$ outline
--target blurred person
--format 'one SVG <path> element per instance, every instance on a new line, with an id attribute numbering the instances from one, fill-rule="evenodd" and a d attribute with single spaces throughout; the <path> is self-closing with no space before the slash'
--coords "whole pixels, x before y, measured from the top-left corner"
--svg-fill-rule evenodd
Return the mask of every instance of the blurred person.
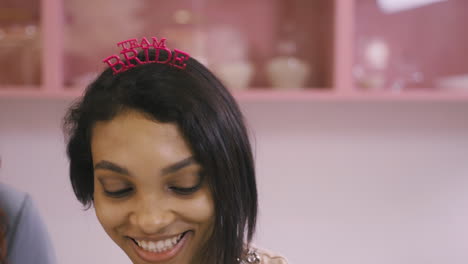
<path id="1" fill-rule="evenodd" d="M 0 264 L 27 264 L 31 263 L 38 264 L 56 264 L 55 254 L 45 226 L 31 198 L 28 194 L 18 191 L 9 186 L 0 183 Z"/>
<path id="2" fill-rule="evenodd" d="M 5 216 L 3 210 L 0 209 L 0 262 L 1 264 L 6 263 L 6 227 Z"/>
<path id="3" fill-rule="evenodd" d="M 253 246 L 251 242 L 255 230 L 257 215 L 257 192 L 253 156 L 243 116 L 233 97 L 219 80 L 204 66 L 184 52 L 177 50 L 171 51 L 165 45 L 165 39 L 152 38 L 153 43 L 144 38 L 139 42 L 135 39 L 118 43 L 126 59 L 114 55 L 104 60 L 109 66 L 88 87 L 83 97 L 70 108 L 64 120 L 64 129 L 67 136 L 67 151 L 70 162 L 69 168 L 71 183 L 77 199 L 87 207 L 93 206 L 99 221 L 110 238 L 126 253 L 134 264 L 158 263 L 163 264 L 240 264 L 254 263 L 267 264 L 285 264 L 286 260 L 282 256 Z"/>

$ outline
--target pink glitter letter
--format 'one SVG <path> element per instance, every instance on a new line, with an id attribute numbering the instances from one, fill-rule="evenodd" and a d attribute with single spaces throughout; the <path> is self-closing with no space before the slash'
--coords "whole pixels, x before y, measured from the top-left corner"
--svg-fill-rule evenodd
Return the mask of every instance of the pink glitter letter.
<path id="1" fill-rule="evenodd" d="M 153 43 L 154 44 L 152 44 L 155 49 L 158 48 L 166 48 L 165 42 L 166 40 L 166 38 L 161 38 L 161 39 L 158 43 L 158 39 L 156 37 L 152 37 Z"/>
<path id="2" fill-rule="evenodd" d="M 118 43 L 117 42 L 117 46 L 121 47 L 123 51 L 131 49 L 138 48 L 139 46 L 137 40 L 138 39 L 131 39 L 123 41 L 122 41 Z M 129 44 L 128 48 L 127 46 L 126 48 L 125 44 Z"/>
<path id="3" fill-rule="evenodd" d="M 125 62 L 122 62 L 118 56 L 114 55 L 112 55 L 102 61 L 106 63 L 113 69 L 114 75 L 119 73 L 125 71 L 127 67 L 124 63 Z M 109 62 L 113 59 L 117 60 L 114 62 L 116 63 L 113 63 Z M 117 69 L 116 66 L 119 65 L 121 66 L 120 69 Z"/>
<path id="4" fill-rule="evenodd" d="M 171 58 L 172 58 L 172 54 L 171 50 L 165 47 L 161 48 L 162 47 L 157 47 L 156 49 L 155 47 L 156 55 L 156 63 L 166 64 L 166 63 L 170 62 Z M 166 51 L 168 58 L 164 61 L 159 61 L 160 53 L 162 51 Z"/>
<path id="5" fill-rule="evenodd" d="M 135 59 L 137 63 L 138 64 L 142 64 L 141 60 L 137 57 L 138 52 L 134 49 L 129 49 L 121 51 L 121 54 L 123 54 L 125 58 L 127 64 L 129 68 L 133 67 L 137 66 L 130 61 L 133 59 Z M 128 55 L 128 53 L 133 53 L 133 55 L 131 56 Z"/>
<path id="6" fill-rule="evenodd" d="M 190 58 L 190 56 L 189 54 L 179 50 L 175 49 L 174 50 L 174 55 L 173 60 L 170 64 L 177 68 L 184 69 L 186 68 L 186 63 L 183 62 L 186 61 Z"/>
<path id="7" fill-rule="evenodd" d="M 148 41 L 146 37 L 143 37 L 140 43 L 140 47 L 144 50 L 145 57 L 145 61 L 141 62 L 144 63 L 153 63 L 156 61 L 154 60 L 150 60 L 149 56 L 149 52 L 148 52 L 151 45 L 149 41 Z"/>

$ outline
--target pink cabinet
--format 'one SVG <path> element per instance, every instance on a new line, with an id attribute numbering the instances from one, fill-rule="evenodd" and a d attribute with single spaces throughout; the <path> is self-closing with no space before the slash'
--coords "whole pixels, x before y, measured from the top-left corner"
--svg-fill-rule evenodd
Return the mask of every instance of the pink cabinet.
<path id="1" fill-rule="evenodd" d="M 463 31 L 468 19 L 468 5 L 463 1 L 428 0 L 426 5 L 412 6 L 398 7 L 384 0 L 243 0 L 235 1 L 223 0 L 137 1 L 115 0 L 94 0 L 92 5 L 81 0 L 3 0 L 0 5 L 0 97 L 49 97 L 66 98 L 79 96 L 87 85 L 106 65 L 101 62 L 105 57 L 119 52 L 116 42 L 127 39 L 154 36 L 167 38 L 167 46 L 186 51 L 212 69 L 233 92 L 239 100 L 275 101 L 296 100 L 467 100 L 468 57 L 463 50 L 468 41 Z"/>
<path id="2" fill-rule="evenodd" d="M 283 90 L 311 87 L 332 88 L 333 30 L 333 10 L 332 1 L 287 0 L 248 0 L 230 1 L 226 0 L 172 1 L 116 1 L 120 4 L 114 4 L 115 0 L 97 0 L 97 7 L 80 0 L 64 0 L 64 7 L 66 20 L 64 32 L 65 51 L 64 55 L 65 67 L 65 86 L 79 87 L 88 82 L 102 66 L 100 60 L 119 51 L 115 43 L 121 40 L 144 36 L 166 37 L 168 46 L 186 51 L 212 69 L 232 90 L 239 91 L 276 88 Z M 280 78 L 274 79 L 279 74 L 271 74 L 275 66 L 285 72 L 292 67 L 290 75 L 284 74 L 283 79 L 293 75 L 298 75 L 285 85 Z M 285 58 L 285 62 L 282 66 L 280 57 Z M 101 15 L 106 8 L 108 16 Z"/>
<path id="3" fill-rule="evenodd" d="M 10 0 L 1 0 L 0 5 L 0 87 L 15 85 L 19 89 L 23 87 L 38 86 L 41 82 L 42 54 L 41 43 L 41 21 L 40 4 L 39 0 L 16 1 Z"/>
<path id="4" fill-rule="evenodd" d="M 466 33 L 468 22 L 468 1 L 452 1 L 430 0 L 423 1 L 357 0 L 355 7 L 355 59 L 353 71 L 356 86 L 361 89 L 371 91 L 382 91 L 397 92 L 416 91 L 439 92 L 468 92 L 468 53 L 466 49 L 468 45 L 468 37 Z"/>

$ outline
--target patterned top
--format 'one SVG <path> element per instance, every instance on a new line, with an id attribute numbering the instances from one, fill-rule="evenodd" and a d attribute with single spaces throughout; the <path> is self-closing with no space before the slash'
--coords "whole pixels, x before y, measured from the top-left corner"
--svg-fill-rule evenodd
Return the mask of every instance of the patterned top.
<path id="1" fill-rule="evenodd" d="M 244 258 L 245 259 L 238 259 L 239 263 L 242 264 L 288 264 L 287 260 L 283 257 L 266 250 L 262 250 L 257 248 L 250 248 L 247 254 Z"/>

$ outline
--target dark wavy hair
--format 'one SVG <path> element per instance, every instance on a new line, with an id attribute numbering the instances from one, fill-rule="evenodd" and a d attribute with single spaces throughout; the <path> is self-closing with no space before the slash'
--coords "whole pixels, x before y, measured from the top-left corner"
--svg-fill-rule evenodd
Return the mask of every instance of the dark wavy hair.
<path id="1" fill-rule="evenodd" d="M 109 67 L 92 83 L 88 87 L 83 97 L 69 109 L 64 119 L 64 129 L 67 140 L 67 153 L 70 161 L 69 170 L 71 183 L 76 196 L 81 203 L 89 208 L 93 202 L 93 168 L 90 143 L 93 125 L 98 121 L 107 121 L 112 119 L 122 111 L 129 109 L 140 111 L 160 122 L 177 124 L 183 136 L 187 140 L 197 162 L 202 166 L 211 190 L 215 206 L 215 216 L 214 231 L 206 246 L 206 259 L 204 263 L 214 263 L 231 264 L 238 263 L 236 259 L 243 255 L 245 247 L 249 245 L 255 230 L 257 214 L 257 194 L 254 165 L 251 147 L 243 117 L 233 97 L 218 79 L 204 66 L 191 57 L 187 62 L 186 69 L 182 70 L 166 64 L 153 63 L 140 65 L 125 72 L 115 75 Z M 144 60 L 143 53 L 139 52 L 138 58 Z M 150 53 L 151 59 L 154 59 L 154 53 Z"/>

